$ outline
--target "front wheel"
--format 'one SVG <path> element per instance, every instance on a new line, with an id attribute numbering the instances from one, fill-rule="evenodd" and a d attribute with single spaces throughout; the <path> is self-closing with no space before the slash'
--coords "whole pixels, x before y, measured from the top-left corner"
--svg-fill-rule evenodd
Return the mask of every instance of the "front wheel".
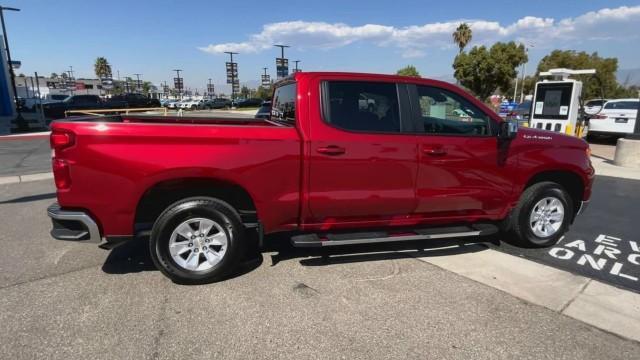
<path id="1" fill-rule="evenodd" d="M 563 235 L 567 232 L 574 215 L 574 206 L 570 196 L 562 186 L 554 182 L 541 182 L 531 186 L 524 191 L 517 205 L 511 214 L 509 221 L 510 233 L 514 235 L 519 245 L 526 247 L 547 247 L 556 244 Z"/>
<path id="2" fill-rule="evenodd" d="M 153 227 L 150 239 L 150 251 L 153 262 L 160 271 L 175 282 L 185 284 L 199 284 L 208 283 L 220 280 L 229 275 L 236 267 L 243 252 L 244 232 L 240 217 L 235 209 L 225 202 L 214 198 L 202 197 L 194 197 L 179 201 L 168 207 L 159 217 Z"/>

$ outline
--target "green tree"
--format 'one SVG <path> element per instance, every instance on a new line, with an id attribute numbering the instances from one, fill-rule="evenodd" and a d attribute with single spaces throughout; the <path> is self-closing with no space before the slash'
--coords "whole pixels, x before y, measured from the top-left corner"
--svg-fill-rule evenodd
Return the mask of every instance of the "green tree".
<path id="1" fill-rule="evenodd" d="M 457 55 L 453 64 L 455 78 L 465 87 L 471 90 L 477 96 L 484 101 L 498 89 L 505 93 L 509 89 L 511 82 L 517 75 L 516 68 L 520 65 L 527 61 L 528 58 L 523 45 L 518 45 L 514 42 L 505 43 L 497 42 L 489 50 L 484 46 L 475 46 L 468 53 L 462 52 Z"/>
<path id="2" fill-rule="evenodd" d="M 463 22 L 456 29 L 452 35 L 454 43 L 459 47 L 459 53 L 462 53 L 467 44 L 472 40 L 472 31 L 469 25 Z"/>
<path id="3" fill-rule="evenodd" d="M 246 85 L 244 85 L 241 87 L 240 94 L 244 99 L 249 98 L 250 90 Z"/>
<path id="4" fill-rule="evenodd" d="M 144 94 L 148 95 L 150 91 L 152 86 L 151 82 L 147 81 L 144 81 L 142 84 L 142 90 L 143 94 Z"/>
<path id="5" fill-rule="evenodd" d="M 57 73 L 53 72 L 54 73 L 51 73 L 49 77 L 52 79 L 57 79 L 59 77 Z"/>
<path id="6" fill-rule="evenodd" d="M 107 78 L 111 76 L 111 68 L 106 58 L 102 57 L 98 57 L 95 62 L 94 65 L 94 71 L 98 79 L 102 79 Z"/>
<path id="7" fill-rule="evenodd" d="M 267 87 L 263 86 L 259 86 L 256 91 L 256 97 L 265 100 L 270 100 L 272 96 L 272 91 L 273 91 L 271 86 Z"/>
<path id="8" fill-rule="evenodd" d="M 98 57 L 95 62 L 94 65 L 94 71 L 96 76 L 100 79 L 106 78 L 110 76 L 111 74 L 111 67 L 108 62 L 106 58 L 102 57 Z"/>
<path id="9" fill-rule="evenodd" d="M 585 75 L 577 77 L 583 81 L 583 86 L 582 95 L 583 99 L 599 98 L 603 96 L 606 98 L 636 97 L 637 93 L 633 89 L 627 88 L 619 84 L 616 78 L 616 73 L 618 69 L 618 58 L 604 58 L 599 56 L 597 52 L 590 54 L 573 50 L 554 50 L 540 61 L 537 70 L 537 74 L 544 71 L 555 68 L 566 68 L 575 70 L 582 69 L 596 69 L 596 76 L 599 80 L 590 80 L 591 75 Z"/>
<path id="10" fill-rule="evenodd" d="M 421 77 L 421 76 L 415 66 L 411 65 L 405 66 L 407 67 L 402 68 L 397 71 L 397 75 L 415 77 Z"/>

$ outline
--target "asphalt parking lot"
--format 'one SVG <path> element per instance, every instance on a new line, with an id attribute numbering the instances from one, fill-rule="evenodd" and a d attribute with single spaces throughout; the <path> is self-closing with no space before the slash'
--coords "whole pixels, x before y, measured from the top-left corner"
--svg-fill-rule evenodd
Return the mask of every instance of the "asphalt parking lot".
<path id="1" fill-rule="evenodd" d="M 356 359 L 457 358 L 527 358 L 626 359 L 636 357 L 640 344 L 617 336 L 424 262 L 399 250 L 421 253 L 420 249 L 431 249 L 426 256 L 434 257 L 458 250 L 451 248 L 457 241 L 350 248 L 331 253 L 292 249 L 284 238 L 269 238 L 275 245 L 258 260 L 247 263 L 242 273 L 224 282 L 202 286 L 181 286 L 173 284 L 152 267 L 144 241 L 132 242 L 108 252 L 91 245 L 54 241 L 48 235 L 49 223 L 45 213 L 46 206 L 54 200 L 54 188 L 49 180 L 0 186 L 0 290 L 0 358 L 25 359 L 80 359 L 269 358 L 352 358 Z M 467 252 L 484 252 L 487 246 L 475 245 L 462 248 Z"/>

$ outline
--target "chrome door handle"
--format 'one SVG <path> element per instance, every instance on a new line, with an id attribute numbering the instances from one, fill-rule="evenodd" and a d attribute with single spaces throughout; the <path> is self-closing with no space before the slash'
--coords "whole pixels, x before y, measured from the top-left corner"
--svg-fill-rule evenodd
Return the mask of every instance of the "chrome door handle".
<path id="1" fill-rule="evenodd" d="M 341 155 L 345 153 L 347 151 L 343 148 L 338 146 L 333 145 L 330 145 L 325 147 L 320 147 L 315 150 L 319 153 L 332 156 Z"/>

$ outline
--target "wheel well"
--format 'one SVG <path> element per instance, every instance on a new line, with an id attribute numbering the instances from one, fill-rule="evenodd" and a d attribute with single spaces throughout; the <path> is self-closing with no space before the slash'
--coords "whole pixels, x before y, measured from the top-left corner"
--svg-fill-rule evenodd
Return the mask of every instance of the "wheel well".
<path id="1" fill-rule="evenodd" d="M 212 179 L 188 178 L 190 179 L 180 179 L 165 181 L 157 184 L 146 191 L 140 200 L 136 209 L 135 224 L 137 230 L 148 230 L 162 212 L 170 205 L 175 202 L 188 197 L 199 196 L 204 196 L 213 197 L 225 201 L 235 208 L 241 215 L 243 222 L 256 222 L 257 218 L 255 205 L 249 193 L 241 187 L 235 184 L 223 181 Z"/>
<path id="2" fill-rule="evenodd" d="M 554 182 L 560 184 L 569 194 L 573 202 L 574 210 L 574 214 L 579 209 L 584 193 L 584 184 L 580 176 L 570 171 L 545 171 L 537 174 L 530 179 L 525 188 L 525 189 L 539 182 L 548 181 Z"/>

